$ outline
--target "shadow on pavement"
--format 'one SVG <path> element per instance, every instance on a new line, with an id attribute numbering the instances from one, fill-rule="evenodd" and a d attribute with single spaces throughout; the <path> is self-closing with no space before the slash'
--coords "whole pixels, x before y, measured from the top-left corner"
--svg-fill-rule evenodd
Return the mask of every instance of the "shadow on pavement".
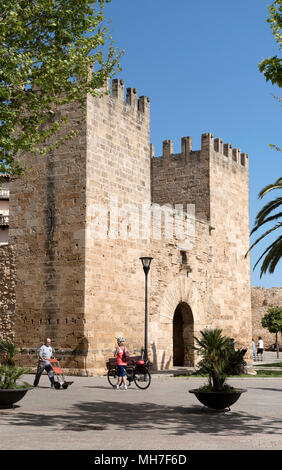
<path id="1" fill-rule="evenodd" d="M 248 389 L 259 390 L 263 390 L 277 392 L 282 392 L 282 388 L 276 389 L 278 388 L 257 387 L 252 387 L 248 386 Z"/>
<path id="2" fill-rule="evenodd" d="M 146 431 L 151 429 L 163 431 L 170 435 L 184 435 L 192 433 L 200 433 L 208 435 L 224 435 L 229 436 L 233 432 L 241 436 L 247 436 L 260 433 L 261 435 L 270 434 L 282 437 L 281 418 L 263 418 L 243 412 L 231 411 L 227 413 L 215 412 L 211 413 L 202 411 L 202 405 L 189 407 L 178 406 L 174 407 L 145 402 L 136 404 L 102 400 L 94 402 L 79 402 L 62 414 L 52 414 L 51 409 L 46 413 L 27 413 L 14 410 L 1 416 L 2 424 L 24 427 L 29 426 L 47 427 L 52 431 L 101 431 L 105 430 L 124 431 Z"/>
<path id="3" fill-rule="evenodd" d="M 84 388 L 91 389 L 101 389 L 108 390 L 108 391 L 113 389 L 108 386 L 84 386 Z"/>

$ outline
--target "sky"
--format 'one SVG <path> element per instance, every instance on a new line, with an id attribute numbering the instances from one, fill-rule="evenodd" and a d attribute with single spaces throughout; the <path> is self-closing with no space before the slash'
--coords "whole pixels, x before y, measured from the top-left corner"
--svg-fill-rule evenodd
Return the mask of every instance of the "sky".
<path id="1" fill-rule="evenodd" d="M 273 96 L 281 96 L 281 89 L 266 81 L 264 75 L 258 71 L 258 62 L 279 53 L 277 44 L 267 21 L 268 7 L 272 2 L 264 0 L 212 0 L 112 0 L 105 8 L 105 17 L 116 47 L 125 51 L 120 61 L 122 69 L 116 77 L 125 80 L 125 87 L 137 88 L 138 95 L 151 97 L 151 141 L 155 147 L 155 156 L 161 155 L 163 140 L 172 139 L 174 143 L 174 153 L 180 153 L 182 136 L 192 136 L 194 150 L 201 149 L 201 134 L 209 132 L 249 155 L 250 209 L 250 230 L 254 225 L 256 214 L 268 201 L 281 195 L 276 190 L 262 199 L 258 199 L 258 193 L 265 186 L 276 181 L 282 172 L 282 153 L 270 148 L 269 143 L 282 147 L 281 130 L 282 105 Z M 265 287 L 282 286 L 282 260 L 278 263 L 275 273 L 260 276 L 260 265 L 253 271 L 254 264 L 269 244 L 277 237 L 279 233 L 260 242 L 251 252 L 251 285 Z M 265 232 L 261 230 L 251 237 L 251 242 Z M 265 230 L 272 227 L 267 224 Z"/>

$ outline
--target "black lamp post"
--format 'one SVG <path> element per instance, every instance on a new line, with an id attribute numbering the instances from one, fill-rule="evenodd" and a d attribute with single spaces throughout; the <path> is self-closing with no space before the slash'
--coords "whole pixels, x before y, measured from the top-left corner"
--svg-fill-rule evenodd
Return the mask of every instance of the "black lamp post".
<path id="1" fill-rule="evenodd" d="M 142 262 L 143 268 L 145 275 L 145 334 L 144 355 L 144 359 L 147 360 L 148 358 L 148 303 L 147 286 L 148 274 L 150 269 L 150 265 L 153 258 L 151 257 L 139 257 Z"/>

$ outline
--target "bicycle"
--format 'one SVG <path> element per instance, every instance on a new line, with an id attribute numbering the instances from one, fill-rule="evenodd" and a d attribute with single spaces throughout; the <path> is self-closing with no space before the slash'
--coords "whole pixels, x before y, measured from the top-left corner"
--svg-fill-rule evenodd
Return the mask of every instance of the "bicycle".
<path id="1" fill-rule="evenodd" d="M 147 359 L 146 361 L 139 358 L 130 358 L 130 360 L 126 367 L 127 386 L 129 387 L 133 381 L 139 389 L 145 390 L 150 386 L 151 380 L 151 375 L 149 371 L 149 362 Z M 108 371 L 107 376 L 108 381 L 112 387 L 116 387 L 118 377 L 117 373 L 117 369 L 116 358 L 111 358 L 107 364 Z M 123 384 L 121 382 L 120 386 Z"/>

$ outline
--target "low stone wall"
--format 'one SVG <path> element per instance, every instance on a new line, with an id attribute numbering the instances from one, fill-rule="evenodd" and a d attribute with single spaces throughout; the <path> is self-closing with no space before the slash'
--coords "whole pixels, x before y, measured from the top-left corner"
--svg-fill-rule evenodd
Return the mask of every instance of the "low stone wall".
<path id="1" fill-rule="evenodd" d="M 269 333 L 267 329 L 263 328 L 261 324 L 261 320 L 269 308 L 273 306 L 282 306 L 282 287 L 274 287 L 270 288 L 258 287 L 252 287 L 251 291 L 252 313 L 253 337 L 257 345 L 258 336 L 261 336 L 264 342 L 265 347 L 269 346 L 275 342 L 276 333 Z M 281 345 L 282 343 L 282 339 L 281 335 L 278 335 L 278 340 Z"/>
<path id="2" fill-rule="evenodd" d="M 10 245 L 0 246 L 0 336 L 1 338 L 13 341 L 14 339 L 14 326 L 15 304 L 15 275 L 14 252 L 14 248 Z"/>

